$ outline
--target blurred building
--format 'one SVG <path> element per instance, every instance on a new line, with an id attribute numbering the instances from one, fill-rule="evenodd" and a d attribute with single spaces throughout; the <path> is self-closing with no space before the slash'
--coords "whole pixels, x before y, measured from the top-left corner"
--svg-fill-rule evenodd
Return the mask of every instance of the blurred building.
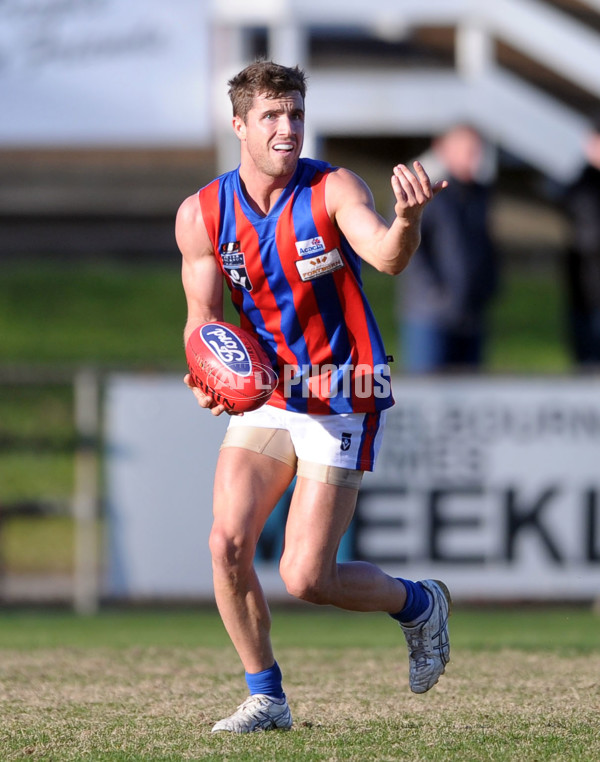
<path id="1" fill-rule="evenodd" d="M 16 1 L 0 5 L 0 97 L 7 106 L 0 127 L 0 256 L 28 253 L 162 253 L 172 245 L 172 219 L 179 200 L 214 175 L 237 161 L 237 145 L 230 129 L 230 107 L 226 94 L 226 78 L 258 55 L 304 66 L 310 75 L 306 153 L 345 163 L 365 175 L 382 204 L 387 204 L 389 162 L 408 159 L 419 151 L 429 137 L 460 121 L 472 123 L 500 149 L 500 161 L 567 184 L 580 171 L 590 115 L 600 104 L 600 0 L 496 0 L 491 4 L 466 0 L 317 0 L 214 0 L 210 3 L 176 0 L 166 6 L 157 0 L 91 2 L 78 7 L 62 3 L 33 4 Z M 379 192 L 383 167 L 386 184 Z"/>

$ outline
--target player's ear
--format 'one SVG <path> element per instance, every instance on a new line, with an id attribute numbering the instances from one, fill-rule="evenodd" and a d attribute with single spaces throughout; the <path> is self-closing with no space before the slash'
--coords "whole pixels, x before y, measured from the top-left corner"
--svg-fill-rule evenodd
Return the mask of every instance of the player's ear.
<path id="1" fill-rule="evenodd" d="M 241 117 L 237 115 L 233 117 L 232 123 L 234 131 L 237 137 L 241 140 L 245 140 L 246 134 L 246 126 L 244 122 Z"/>

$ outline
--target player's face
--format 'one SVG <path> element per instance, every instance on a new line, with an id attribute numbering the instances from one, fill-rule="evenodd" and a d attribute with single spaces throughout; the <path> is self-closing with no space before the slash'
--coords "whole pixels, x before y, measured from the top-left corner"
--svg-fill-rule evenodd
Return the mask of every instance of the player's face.
<path id="1" fill-rule="evenodd" d="M 244 123 L 238 116 L 234 120 L 234 128 L 244 146 L 242 150 L 261 173 L 274 178 L 285 177 L 294 173 L 301 152 L 304 136 L 304 104 L 302 96 L 296 90 L 275 98 L 264 95 L 256 96 Z"/>

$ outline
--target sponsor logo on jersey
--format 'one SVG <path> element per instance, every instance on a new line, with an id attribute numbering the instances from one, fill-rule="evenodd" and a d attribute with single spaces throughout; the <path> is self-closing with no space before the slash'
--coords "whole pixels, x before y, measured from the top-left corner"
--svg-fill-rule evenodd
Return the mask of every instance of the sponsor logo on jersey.
<path id="1" fill-rule="evenodd" d="M 240 245 L 239 241 L 225 243 L 221 247 L 220 252 L 224 270 L 228 275 L 233 286 L 248 291 L 252 291 L 252 284 L 248 275 L 245 262 L 245 253 L 240 251 Z"/>
<path id="2" fill-rule="evenodd" d="M 295 245 L 299 256 L 303 257 L 316 254 L 325 251 L 325 245 L 322 236 L 318 236 L 311 239 L 296 242 Z"/>
<path id="3" fill-rule="evenodd" d="M 200 329 L 200 335 L 203 341 L 213 354 L 235 374 L 241 376 L 248 376 L 252 370 L 252 363 L 245 346 L 236 334 L 226 327 L 222 326 L 214 326 L 207 324 Z"/>
<path id="4" fill-rule="evenodd" d="M 344 267 L 344 263 L 337 248 L 323 254 L 309 258 L 297 261 L 296 265 L 302 281 L 306 282 L 326 275 Z"/>

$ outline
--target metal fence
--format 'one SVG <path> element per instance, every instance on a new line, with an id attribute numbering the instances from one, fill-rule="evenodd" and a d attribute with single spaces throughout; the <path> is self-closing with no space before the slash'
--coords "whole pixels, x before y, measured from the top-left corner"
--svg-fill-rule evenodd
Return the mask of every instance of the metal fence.
<path id="1" fill-rule="evenodd" d="M 0 603 L 4 606 L 25 603 L 69 603 L 79 613 L 92 613 L 98 608 L 101 570 L 100 419 L 101 375 L 93 369 L 58 370 L 46 368 L 1 368 L 0 373 L 0 475 L 0 531 Z M 73 553 L 65 569 L 44 568 L 43 558 L 39 558 L 34 573 L 14 566 L 14 555 L 35 553 L 35 545 L 29 538 L 51 518 L 56 516 L 68 518 L 70 536 L 61 551 Z M 55 407 L 60 399 L 60 435 L 49 436 L 41 420 L 50 407 Z M 11 553 L 7 554 L 11 523 L 25 521 L 25 529 L 11 544 Z M 66 464 L 65 470 L 73 476 L 56 488 L 47 485 L 58 479 L 58 459 Z M 44 532 L 36 532 L 37 541 L 42 548 L 56 540 L 49 536 L 45 541 Z M 47 469 L 41 468 L 45 458 Z"/>

